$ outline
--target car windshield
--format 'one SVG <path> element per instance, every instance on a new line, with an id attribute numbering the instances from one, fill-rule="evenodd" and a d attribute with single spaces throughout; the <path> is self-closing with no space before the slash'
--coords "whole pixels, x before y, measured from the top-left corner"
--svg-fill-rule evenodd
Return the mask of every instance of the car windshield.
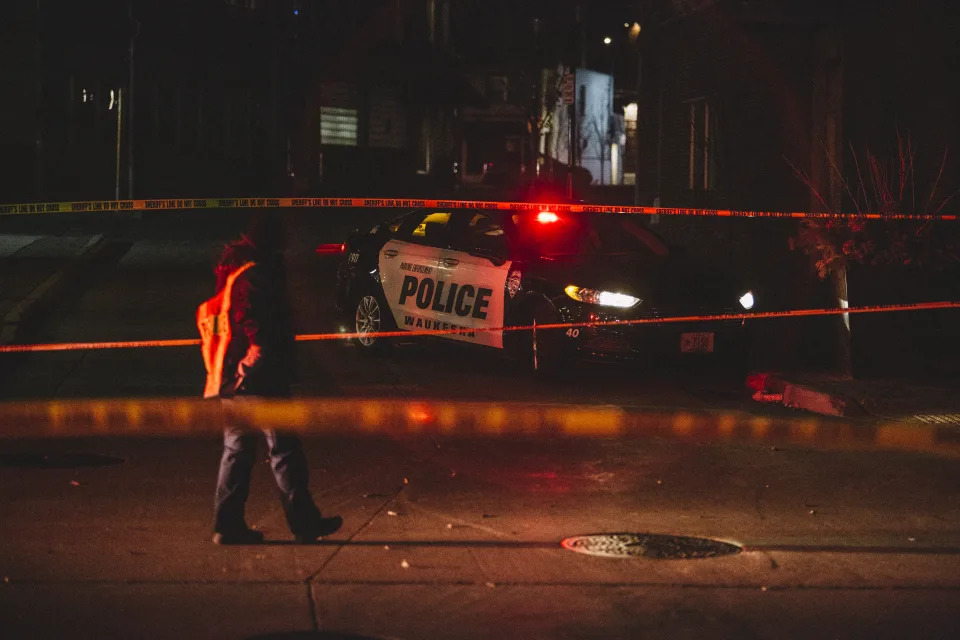
<path id="1" fill-rule="evenodd" d="M 519 252 L 551 256 L 593 254 L 632 254 L 645 256 L 654 259 L 665 259 L 669 254 L 669 248 L 658 236 L 644 226 L 640 221 L 623 214 L 565 213 L 538 212 L 526 214 L 514 214 L 513 219 L 516 231 L 514 241 Z"/>

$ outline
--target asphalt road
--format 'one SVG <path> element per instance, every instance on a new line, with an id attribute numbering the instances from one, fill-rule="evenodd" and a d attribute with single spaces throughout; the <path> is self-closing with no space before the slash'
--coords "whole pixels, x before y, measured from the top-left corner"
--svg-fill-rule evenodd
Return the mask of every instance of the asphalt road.
<path id="1" fill-rule="evenodd" d="M 634 366 L 583 366 L 561 380 L 539 380 L 497 352 L 437 339 L 409 340 L 385 358 L 365 358 L 352 343 L 337 341 L 300 343 L 297 395 L 377 395 L 381 394 L 521 401 L 528 399 L 694 408 L 737 407 L 751 409 L 742 380 L 721 369 L 703 373 L 685 361 L 644 363 Z M 57 342 L 195 338 L 194 310 L 213 291 L 212 267 L 224 243 L 243 229 L 239 217 L 201 211 L 188 214 L 155 215 L 143 228 L 112 229 L 115 242 L 131 245 L 115 266 L 92 274 L 86 287 L 68 294 L 53 318 L 32 337 L 39 342 Z M 14 398 L 195 395 L 202 386 L 204 371 L 197 348 L 174 348 L 50 353 L 18 357 L 17 374 L 0 389 L 0 397 Z M 290 216 L 290 243 L 287 256 L 297 332 L 322 333 L 352 328 L 332 304 L 336 257 L 316 255 L 313 250 L 320 242 L 340 242 L 349 226 L 362 226 L 385 212 L 352 214 L 358 218 L 321 210 L 313 215 L 298 211 Z"/>
<path id="2" fill-rule="evenodd" d="M 319 545 L 292 545 L 265 464 L 256 469 L 247 519 L 267 534 L 268 545 L 225 549 L 210 544 L 210 514 L 218 445 L 215 438 L 0 440 L 0 637 L 108 637 L 189 638 L 951 638 L 960 635 L 960 480 L 955 459 L 893 452 L 814 451 L 800 447 L 636 437 L 617 439 L 423 437 L 408 435 L 307 438 L 314 491 L 324 511 L 344 516 L 344 528 Z M 300 395 L 369 395 L 589 403 L 730 413 L 746 424 L 758 414 L 779 422 L 796 417 L 783 408 L 775 413 L 748 400 L 738 381 L 721 375 L 695 376 L 671 366 L 634 369 L 583 369 L 561 382 L 536 380 L 493 355 L 442 345 L 409 345 L 386 359 L 359 359 L 355 348 L 337 343 L 301 343 Z M 237 227 L 171 217 L 114 231 L 133 245 L 113 268 L 91 275 L 89 286 L 69 296 L 36 338 L 52 341 L 194 337 L 194 306 L 210 294 L 216 249 Z M 19 358 L 4 398 L 197 395 L 203 374 L 199 353 L 191 348 L 40 354 Z M 331 262 L 311 255 L 314 243 L 337 241 L 351 221 L 298 217 L 289 255 L 299 331 L 335 331 L 340 322 L 329 305 Z M 577 554 L 559 546 L 568 536 L 620 532 L 698 536 L 742 545 L 740 554 L 698 559 L 610 558 Z"/>

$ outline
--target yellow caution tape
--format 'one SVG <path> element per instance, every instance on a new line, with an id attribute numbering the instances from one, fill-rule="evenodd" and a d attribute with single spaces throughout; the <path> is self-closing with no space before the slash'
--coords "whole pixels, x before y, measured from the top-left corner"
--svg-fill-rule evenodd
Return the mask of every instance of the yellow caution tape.
<path id="1" fill-rule="evenodd" d="M 954 214 L 821 213 L 817 212 L 788 212 L 722 209 L 551 203 L 508 202 L 463 200 L 345 197 L 283 198 L 228 197 L 224 198 L 187 198 L 108 200 L 4 204 L 0 205 L 0 215 L 21 215 L 55 213 L 83 213 L 204 209 L 261 208 L 412 208 L 518 210 L 532 209 L 579 213 L 600 213 L 737 218 L 777 218 L 798 219 L 811 218 L 873 220 L 955 221 L 959 217 Z"/>
<path id="2" fill-rule="evenodd" d="M 889 450 L 925 453 L 951 457 L 960 455 L 960 432 L 954 427 L 907 423 L 868 424 L 809 418 L 770 418 L 741 413 L 658 412 L 605 405 L 563 405 L 412 399 L 358 398 L 326 398 L 279 400 L 244 397 L 225 401 L 185 398 L 56 400 L 0 403 L 0 437 L 129 436 L 195 436 L 219 432 L 226 424 L 253 429 L 280 429 L 298 433 L 348 436 L 382 434 L 394 436 L 619 438 L 656 437 L 699 442 L 725 441 L 788 445 L 830 450 Z"/>

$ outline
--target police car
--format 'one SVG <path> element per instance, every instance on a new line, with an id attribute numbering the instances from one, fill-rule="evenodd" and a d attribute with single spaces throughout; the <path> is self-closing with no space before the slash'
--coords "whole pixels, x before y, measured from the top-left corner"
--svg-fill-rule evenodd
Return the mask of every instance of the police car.
<path id="1" fill-rule="evenodd" d="M 545 211 L 533 209 L 516 211 L 467 209 L 417 209 L 348 238 L 337 273 L 336 303 L 349 317 L 360 350 L 372 352 L 386 348 L 392 341 L 372 334 L 382 331 L 464 330 L 441 337 L 503 350 L 537 370 L 556 370 L 571 359 L 656 358 L 670 354 L 686 358 L 742 357 L 747 349 L 746 325 L 741 319 L 705 322 L 657 323 L 615 326 L 607 323 L 645 318 L 743 313 L 755 307 L 754 294 L 748 287 L 732 282 L 717 269 L 702 269 L 687 255 L 671 248 L 636 215 Z M 564 327 L 507 331 L 488 329 L 557 325 Z"/>

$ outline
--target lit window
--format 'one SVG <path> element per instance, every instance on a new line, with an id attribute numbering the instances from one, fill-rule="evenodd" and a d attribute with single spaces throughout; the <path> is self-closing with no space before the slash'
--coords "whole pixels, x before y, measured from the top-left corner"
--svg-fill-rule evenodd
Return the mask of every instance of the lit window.
<path id="1" fill-rule="evenodd" d="M 356 109 L 333 107 L 321 107 L 320 116 L 321 144 L 326 145 L 357 146 L 357 141 L 358 118 Z"/>

